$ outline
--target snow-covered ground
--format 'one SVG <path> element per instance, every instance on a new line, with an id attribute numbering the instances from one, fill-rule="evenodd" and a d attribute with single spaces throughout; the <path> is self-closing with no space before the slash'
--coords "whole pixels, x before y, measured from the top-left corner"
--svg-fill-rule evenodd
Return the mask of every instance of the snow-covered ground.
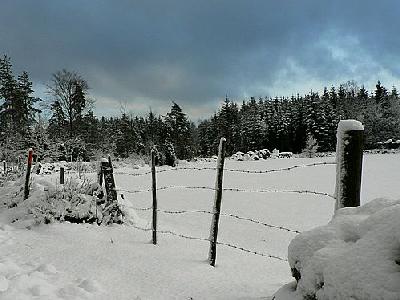
<path id="1" fill-rule="evenodd" d="M 273 258 L 248 253 L 222 245 L 218 245 L 216 268 L 207 265 L 208 242 L 200 240 L 191 240 L 166 234 L 159 234 L 157 246 L 150 244 L 151 232 L 145 232 L 128 225 L 103 226 L 67 223 L 35 226 L 16 208 L 1 207 L 0 220 L 0 299 L 145 299 L 267 299 L 283 285 L 293 280 L 288 262 Z M 326 224 L 331 220 L 334 208 L 334 200 L 328 196 L 305 193 L 286 193 L 266 190 L 314 191 L 333 194 L 336 174 L 334 165 L 324 165 L 263 174 L 224 172 L 224 187 L 249 190 L 253 192 L 223 191 L 222 213 L 236 215 L 274 225 L 302 231 Z M 264 254 L 286 259 L 290 241 L 298 234 L 226 216 L 221 216 L 218 240 Z M 400 199 L 398 184 L 400 165 L 399 155 L 365 155 L 362 188 L 362 204 L 379 197 Z M 122 173 L 139 173 L 149 171 L 148 167 L 138 168 L 122 167 L 115 170 L 118 193 L 124 195 L 124 203 L 129 206 L 137 226 L 149 228 L 151 220 L 151 211 L 132 211 L 134 207 L 151 207 L 151 193 L 129 193 L 121 190 L 145 190 L 151 187 L 151 175 L 131 176 Z M 205 189 L 196 190 L 176 188 L 158 191 L 158 205 L 160 210 L 212 210 L 214 191 Z M 159 229 L 193 237 L 208 238 L 211 219 L 211 215 L 199 213 L 169 214 L 159 213 Z M 179 170 L 159 173 L 156 178 L 158 186 L 194 186 L 215 187 L 215 170 Z M 333 162 L 333 157 L 309 159 L 298 158 L 240 162 L 227 160 L 225 167 L 229 169 L 266 170 L 324 161 Z M 19 191 L 17 186 L 8 186 L 0 191 L 0 204 L 7 203 Z M 48 175 L 34 175 L 34 182 L 57 182 L 58 172 Z M 215 167 L 216 162 L 200 162 L 193 164 L 180 165 L 179 167 Z M 39 185 L 32 197 L 39 197 L 43 195 Z M 95 178 L 95 173 L 87 173 L 87 177 Z M 11 224 L 17 214 L 19 219 Z M 265 190 L 261 194 L 254 191 Z"/>

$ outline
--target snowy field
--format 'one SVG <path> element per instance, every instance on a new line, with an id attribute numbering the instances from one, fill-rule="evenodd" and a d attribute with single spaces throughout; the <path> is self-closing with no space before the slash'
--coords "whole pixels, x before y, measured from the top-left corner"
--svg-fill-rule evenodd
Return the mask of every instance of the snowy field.
<path id="1" fill-rule="evenodd" d="M 201 240 L 192 240 L 165 234 L 159 234 L 157 246 L 150 244 L 151 232 L 145 232 L 128 225 L 116 225 L 108 227 L 84 224 L 80 225 L 67 223 L 35 226 L 25 220 L 13 221 L 12 210 L 2 207 L 0 221 L 0 299 L 267 299 L 283 285 L 293 280 L 287 260 L 288 244 L 298 234 L 226 216 L 221 216 L 218 240 L 264 254 L 275 256 L 284 260 L 252 254 L 221 245 L 217 246 L 217 260 L 215 269 L 206 263 L 209 243 Z M 224 188 L 238 188 L 248 192 L 223 191 L 222 213 L 232 214 L 299 231 L 305 231 L 327 223 L 333 215 L 334 201 L 330 196 L 307 193 L 277 192 L 282 191 L 312 191 L 333 194 L 335 182 L 335 165 L 324 165 L 263 174 L 224 172 Z M 400 155 L 365 155 L 362 186 L 362 204 L 379 197 L 400 199 L 399 177 Z M 133 208 L 145 208 L 151 206 L 151 193 L 129 193 L 121 190 L 145 190 L 151 187 L 151 175 L 133 176 L 119 173 L 143 173 L 149 171 L 148 166 L 136 169 L 127 166 L 116 169 L 115 178 L 119 196 L 124 194 L 124 204 L 130 207 L 136 226 L 147 228 L 151 225 L 151 211 L 133 211 Z M 214 194 L 212 190 L 176 188 L 158 191 L 158 209 L 174 211 L 212 210 Z M 198 213 L 166 214 L 159 212 L 159 230 L 168 230 L 186 236 L 208 238 L 211 219 L 211 215 Z M 179 170 L 159 173 L 157 179 L 157 186 L 191 186 L 214 187 L 216 173 L 212 170 Z M 298 158 L 240 162 L 228 160 L 224 168 L 247 170 L 268 170 L 318 162 L 334 162 L 334 157 L 309 159 Z M 39 183 L 44 181 L 56 183 L 58 172 L 51 175 L 34 175 L 34 182 Z M 1 203 L 6 203 L 17 187 L 8 187 L 0 191 Z M 187 163 L 178 167 L 215 167 L 215 162 Z M 84 174 L 94 180 L 95 173 Z"/>

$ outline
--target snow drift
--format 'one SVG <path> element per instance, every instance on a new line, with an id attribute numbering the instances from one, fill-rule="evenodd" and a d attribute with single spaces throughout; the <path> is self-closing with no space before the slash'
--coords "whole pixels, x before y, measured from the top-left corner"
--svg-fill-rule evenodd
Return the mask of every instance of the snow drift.
<path id="1" fill-rule="evenodd" d="M 288 249 L 289 255 L 289 262 L 293 275 L 298 282 L 295 292 L 292 285 L 287 285 L 275 294 L 275 300 L 287 299 L 400 299 L 400 230 L 400 200 L 377 199 L 360 207 L 352 208 L 343 208 L 337 211 L 332 220 L 326 225 L 301 234 L 291 241 Z M 292 298 L 287 297 L 292 288 Z"/>

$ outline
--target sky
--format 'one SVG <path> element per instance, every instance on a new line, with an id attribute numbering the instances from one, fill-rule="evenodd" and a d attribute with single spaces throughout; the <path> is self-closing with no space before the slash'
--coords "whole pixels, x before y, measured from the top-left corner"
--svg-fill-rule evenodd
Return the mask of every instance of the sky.
<path id="1" fill-rule="evenodd" d="M 352 80 L 372 90 L 378 79 L 388 88 L 400 84 L 400 40 L 398 36 L 400 25 L 400 3 L 396 0 L 352 0 L 325 1 L 321 0 L 153 0 L 140 1 L 128 0 L 109 1 L 59 0 L 2 0 L 0 7 L 0 53 L 11 56 L 16 73 L 26 70 L 32 79 L 36 96 L 49 99 L 45 89 L 53 73 L 64 68 L 78 73 L 88 81 L 90 97 L 95 100 L 95 113 L 100 116 L 119 115 L 122 109 L 137 115 L 146 114 L 150 109 L 157 114 L 165 114 L 175 100 L 193 120 L 206 118 L 216 111 L 226 95 L 231 99 L 239 102 L 250 97 L 287 96 L 315 91 Z"/>

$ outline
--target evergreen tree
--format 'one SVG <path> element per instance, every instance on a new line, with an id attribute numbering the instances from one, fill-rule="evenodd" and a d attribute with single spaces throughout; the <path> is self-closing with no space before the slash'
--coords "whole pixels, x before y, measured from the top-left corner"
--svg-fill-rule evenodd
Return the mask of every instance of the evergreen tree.
<path id="1" fill-rule="evenodd" d="M 240 129 L 241 141 L 242 143 L 241 148 L 243 151 L 247 151 L 259 149 L 262 147 L 263 134 L 264 132 L 263 126 L 257 103 L 255 98 L 251 98 L 250 102 L 248 104 L 244 104 L 240 112 Z"/>
<path id="2" fill-rule="evenodd" d="M 375 94 L 375 100 L 376 104 L 381 104 L 386 101 L 385 100 L 388 94 L 386 88 L 382 85 L 380 81 L 378 81 L 376 85 Z"/>
<path id="3" fill-rule="evenodd" d="M 5 56 L 0 59 L 0 138 L 1 148 L 8 149 L 12 151 L 25 149 L 31 145 L 31 127 L 34 123 L 35 114 L 40 110 L 34 109 L 34 103 L 40 99 L 30 96 L 33 92 L 32 88 L 32 84 L 27 73 L 23 72 L 16 81 L 13 74 L 11 61 L 9 57 Z"/>
<path id="4" fill-rule="evenodd" d="M 16 112 L 17 92 L 17 83 L 13 75 L 11 61 L 9 57 L 5 56 L 0 60 L 0 119 L 2 131 L 2 138 L 9 138 L 12 132 L 16 132 L 17 128 Z"/>
<path id="5" fill-rule="evenodd" d="M 193 154 L 193 142 L 192 138 L 191 125 L 186 116 L 186 115 L 182 110 L 179 105 L 173 102 L 170 112 L 168 112 L 165 118 L 165 122 L 167 127 L 168 137 L 174 148 L 176 155 L 177 159 L 187 159 L 192 158 Z"/>
<path id="6" fill-rule="evenodd" d="M 32 96 L 33 91 L 32 87 L 32 83 L 29 79 L 28 73 L 24 71 L 18 78 L 17 85 L 18 83 L 17 93 L 16 114 L 16 118 L 18 121 L 18 127 L 20 128 L 29 134 L 30 125 L 31 127 L 35 122 L 35 115 L 41 111 L 33 106 L 33 105 L 41 99 Z"/>
<path id="7" fill-rule="evenodd" d="M 232 102 L 226 97 L 225 101 L 223 105 L 217 115 L 218 131 L 218 138 L 225 137 L 226 139 L 226 153 L 229 155 L 233 153 L 238 147 L 240 142 L 238 123 L 239 121 L 239 112 L 238 108 L 236 104 Z"/>

